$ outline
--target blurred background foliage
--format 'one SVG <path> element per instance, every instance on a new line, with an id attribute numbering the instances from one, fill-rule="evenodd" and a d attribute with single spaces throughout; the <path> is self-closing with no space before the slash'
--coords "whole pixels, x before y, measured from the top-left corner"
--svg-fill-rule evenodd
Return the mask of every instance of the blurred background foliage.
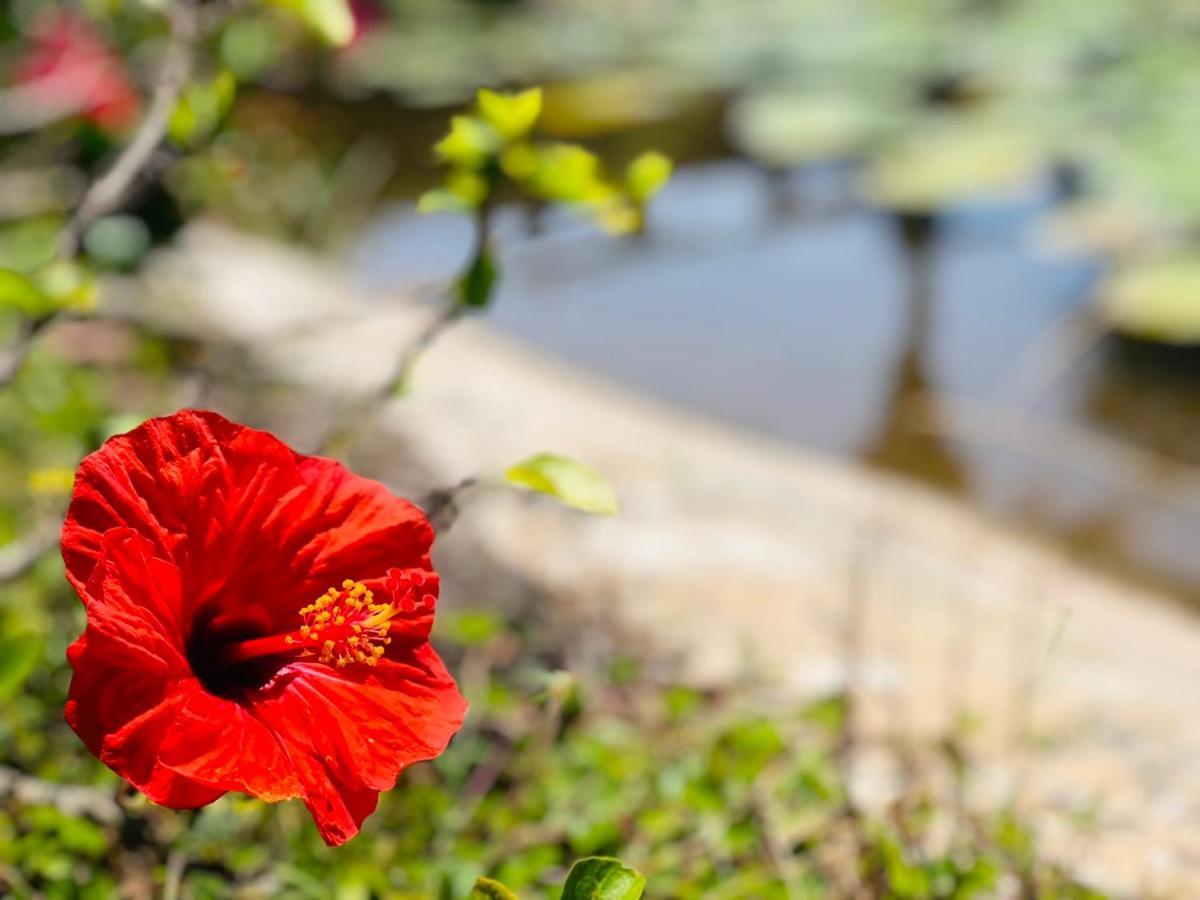
<path id="1" fill-rule="evenodd" d="M 66 588 L 52 545 L 76 464 L 109 435 L 181 402 L 194 369 L 194 347 L 136 324 L 92 316 L 97 280 L 129 273 L 190 220 L 204 216 L 336 254 L 384 201 L 402 198 L 480 218 L 494 203 L 521 203 L 533 226 L 552 201 L 615 234 L 654 232 L 648 202 L 680 164 L 740 156 L 770 180 L 816 167 L 843 174 L 844 201 L 889 215 L 918 257 L 940 215 L 981 198 L 1039 187 L 1056 198 L 1032 223 L 1095 257 L 1105 274 L 1090 307 L 1108 328 L 1151 344 L 1200 344 L 1200 152 L 1194 99 L 1200 86 L 1200 7 L 1190 0 L 873 0 L 855 3 L 701 0 L 317 0 L 197 3 L 194 63 L 171 106 L 164 139 L 125 198 L 72 233 L 75 212 L 151 108 L 172 26 L 169 0 L 7 0 L 0 8 L 0 267 L 0 663 L 0 760 L 6 778 L 0 820 L 0 883 L 18 896 L 144 895 L 167 876 L 172 842 L 187 849 L 185 888 L 193 897 L 244 896 L 464 897 L 478 874 L 491 874 L 527 896 L 553 895 L 572 858 L 616 853 L 646 873 L 651 897 L 808 897 L 838 892 L 841 878 L 862 876 L 882 897 L 1087 896 L 1087 891 L 1038 859 L 1032 834 L 1014 816 L 975 817 L 954 800 L 966 777 L 951 741 L 886 819 L 867 820 L 847 804 L 838 754 L 842 699 L 769 719 L 736 693 L 695 693 L 622 657 L 602 667 L 573 664 L 537 626 L 466 611 L 439 630 L 476 708 L 467 731 L 441 760 L 410 772 L 360 838 L 335 854 L 319 845 L 299 810 L 227 798 L 186 827 L 179 818 L 114 795 L 115 779 L 80 747 L 61 720 L 68 640 L 82 629 L 82 612 Z M 495 261 L 477 253 L 450 308 L 485 306 L 494 297 Z M 522 88 L 546 86 L 499 106 L 477 87 Z M 35 801 L 18 799 L 23 778 L 51 791 Z M 44 786 L 87 785 L 82 800 Z"/>

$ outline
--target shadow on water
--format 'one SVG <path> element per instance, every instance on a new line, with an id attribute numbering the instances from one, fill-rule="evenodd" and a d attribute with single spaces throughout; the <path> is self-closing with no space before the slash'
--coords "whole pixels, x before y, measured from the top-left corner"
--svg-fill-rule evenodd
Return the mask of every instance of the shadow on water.
<path id="1" fill-rule="evenodd" d="M 971 207 L 920 222 L 878 213 L 849 200 L 844 166 L 771 176 L 746 162 L 727 160 L 682 168 L 656 204 L 648 241 L 615 242 L 565 214 L 551 213 L 534 239 L 516 209 L 499 219 L 506 280 L 488 321 L 497 327 L 645 392 L 800 445 L 903 473 L 963 497 L 990 514 L 1049 536 L 1094 564 L 1163 587 L 1200 606 L 1200 492 L 1184 464 L 1200 463 L 1200 373 L 1190 353 L 1165 366 L 1160 353 L 1103 339 L 1069 349 L 1021 409 L 1014 409 L 1007 392 L 1031 347 L 1071 318 L 1085 318 L 1101 267 L 1094 260 L 1045 256 L 1031 241 L 1034 221 L 1053 202 L 1049 192 Z M 469 226 L 454 217 L 416 217 L 408 204 L 379 217 L 353 252 L 354 271 L 373 288 L 399 288 L 450 274 L 467 249 Z"/>

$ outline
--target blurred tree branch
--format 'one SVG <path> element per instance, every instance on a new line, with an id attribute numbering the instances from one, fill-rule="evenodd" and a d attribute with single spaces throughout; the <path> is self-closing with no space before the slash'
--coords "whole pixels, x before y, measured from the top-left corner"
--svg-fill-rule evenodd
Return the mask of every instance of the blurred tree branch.
<path id="1" fill-rule="evenodd" d="M 140 181 L 155 169 L 162 166 L 166 156 L 158 152 L 166 135 L 171 117 L 192 69 L 196 44 L 201 33 L 199 0 L 176 0 L 167 11 L 170 37 L 146 114 L 130 142 L 122 149 L 108 169 L 89 186 L 59 235 L 57 248 L 59 259 L 70 259 L 78 254 L 85 233 L 92 223 L 122 206 Z M 69 313 L 66 309 L 28 320 L 17 339 L 0 359 L 0 389 L 7 387 L 19 372 L 37 335 Z"/>
<path id="2" fill-rule="evenodd" d="M 126 813 L 114 798 L 111 790 L 78 785 L 60 784 L 43 780 L 7 766 L 0 766 L 0 797 L 12 797 L 27 805 L 51 805 L 67 816 L 84 816 L 106 825 L 119 825 L 126 819 Z"/>
<path id="3" fill-rule="evenodd" d="M 64 258 L 76 255 L 85 230 L 97 219 L 120 207 L 136 184 L 156 163 L 156 152 L 166 135 L 170 120 L 193 66 L 194 50 L 201 30 L 198 0 L 175 0 L 167 12 L 170 29 L 170 41 L 166 50 L 147 112 L 133 138 L 123 149 L 108 170 L 89 187 L 59 237 L 59 254 Z"/>
<path id="4" fill-rule="evenodd" d="M 57 525 L 53 527 L 45 526 L 26 535 L 0 549 L 0 584 L 10 582 L 22 577 L 34 568 L 39 560 L 56 545 L 58 537 Z"/>

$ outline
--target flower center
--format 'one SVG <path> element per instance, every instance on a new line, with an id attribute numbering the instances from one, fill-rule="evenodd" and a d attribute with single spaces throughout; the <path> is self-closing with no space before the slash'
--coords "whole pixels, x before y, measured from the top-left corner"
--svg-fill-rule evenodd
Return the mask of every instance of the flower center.
<path id="1" fill-rule="evenodd" d="M 332 587 L 314 601 L 298 610 L 302 625 L 293 632 L 233 642 L 222 647 L 217 656 L 217 665 L 229 667 L 270 657 L 316 658 L 320 663 L 341 668 L 351 664 L 375 666 L 392 640 L 389 633 L 397 616 L 432 608 L 436 598 L 425 590 L 426 582 L 422 573 L 389 570 L 385 583 L 389 598 L 387 602 L 376 602 L 374 592 L 361 582 L 347 579 L 338 587 Z"/>
<path id="2" fill-rule="evenodd" d="M 298 633 L 286 636 L 285 642 L 307 653 L 317 653 L 320 662 L 341 667 L 353 662 L 374 666 L 392 640 L 388 635 L 390 620 L 402 611 L 392 603 L 375 603 L 373 592 L 362 583 L 347 579 L 339 588 L 331 588 L 311 604 L 300 609 L 303 622 Z"/>

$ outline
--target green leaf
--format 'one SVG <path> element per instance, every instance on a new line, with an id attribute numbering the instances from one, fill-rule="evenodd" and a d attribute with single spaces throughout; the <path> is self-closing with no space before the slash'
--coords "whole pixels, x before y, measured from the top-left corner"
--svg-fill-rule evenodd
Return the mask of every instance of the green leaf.
<path id="1" fill-rule="evenodd" d="M 590 857 L 577 862 L 572 866 L 563 889 L 562 900 L 639 900 L 645 888 L 645 877 L 636 871 L 623 865 L 619 860 L 603 857 Z"/>
<path id="2" fill-rule="evenodd" d="M 168 130 L 169 136 L 173 142 L 182 147 L 193 146 L 211 135 L 216 129 L 232 105 L 237 93 L 237 80 L 229 70 L 223 70 L 210 80 L 194 82 L 186 87 L 170 117 Z"/>
<path id="3" fill-rule="evenodd" d="M 274 4 L 290 11 L 329 44 L 336 46 L 343 46 L 349 43 L 354 34 L 355 25 L 353 16 L 346 0 L 269 0 Z"/>
<path id="4" fill-rule="evenodd" d="M 483 119 L 508 141 L 515 141 L 527 135 L 532 129 L 541 113 L 542 105 L 542 92 L 540 88 L 535 88 L 514 94 L 504 94 L 485 89 L 479 91 L 477 100 L 479 112 Z"/>
<path id="5" fill-rule="evenodd" d="M 1101 311 L 1110 324 L 1120 332 L 1145 340 L 1169 344 L 1194 346 L 1200 344 L 1200 255 L 1191 254 L 1130 262 L 1116 272 L 1103 288 Z"/>
<path id="6" fill-rule="evenodd" d="M 562 455 L 543 453 L 531 457 L 509 468 L 504 475 L 508 482 L 553 497 L 565 505 L 582 511 L 599 515 L 613 515 L 620 511 L 616 494 L 603 474 L 593 467 Z"/>
<path id="7" fill-rule="evenodd" d="M 644 204 L 661 191 L 671 176 L 673 169 L 673 163 L 667 156 L 656 151 L 649 151 L 641 154 L 630 163 L 626 171 L 626 187 L 630 197 L 636 204 Z"/>
<path id="8" fill-rule="evenodd" d="M 499 882 L 488 878 L 480 877 L 475 883 L 468 900 L 518 900 L 517 895 Z"/>
<path id="9" fill-rule="evenodd" d="M 474 262 L 468 270 L 460 279 L 458 285 L 458 302 L 464 306 L 478 309 L 486 307 L 490 302 L 499 273 L 497 266 L 489 253 L 483 252 Z"/>
<path id="10" fill-rule="evenodd" d="M 579 145 L 560 143 L 537 148 L 537 166 L 525 187 L 535 196 L 557 202 L 591 204 L 599 203 L 611 197 L 614 189 L 605 182 L 598 157 Z"/>
<path id="11" fill-rule="evenodd" d="M 479 169 L 487 159 L 499 149 L 499 136 L 494 128 L 488 123 L 474 116 L 457 115 L 451 118 L 450 133 L 435 145 L 435 151 L 441 161 L 467 169 Z"/>
<path id="12" fill-rule="evenodd" d="M 42 635 L 27 630 L 13 632 L 0 637 L 0 698 L 5 698 L 12 695 L 22 686 L 39 659 L 42 647 Z"/>
<path id="13" fill-rule="evenodd" d="M 7 308 L 14 309 L 28 317 L 36 317 L 53 310 L 55 303 L 31 279 L 10 269 L 0 269 L 0 309 Z"/>

